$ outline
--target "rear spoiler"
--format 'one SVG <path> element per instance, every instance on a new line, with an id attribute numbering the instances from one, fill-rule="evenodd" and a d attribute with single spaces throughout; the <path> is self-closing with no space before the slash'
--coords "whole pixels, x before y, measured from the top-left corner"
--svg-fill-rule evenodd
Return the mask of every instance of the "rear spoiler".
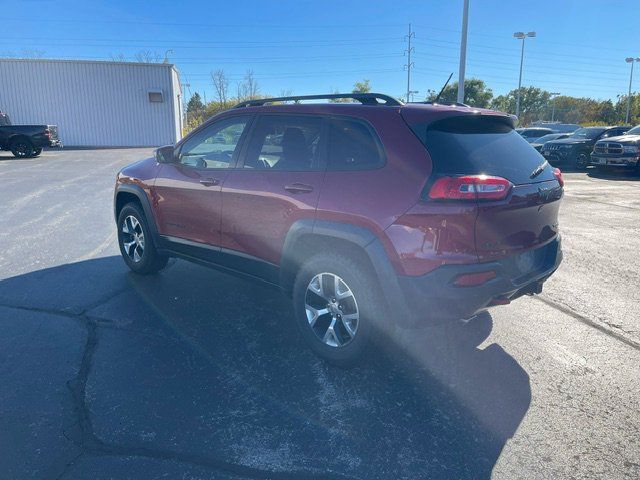
<path id="1" fill-rule="evenodd" d="M 504 131 L 505 127 L 511 130 L 515 128 L 515 117 L 504 115 L 487 115 L 479 113 L 477 114 L 449 116 L 428 123 L 427 129 L 434 129 L 456 133 L 486 133 L 500 131 Z"/>
<path id="2" fill-rule="evenodd" d="M 487 125 L 500 125 L 515 129 L 517 122 L 517 116 L 493 110 L 485 109 L 477 109 L 470 107 L 460 107 L 456 106 L 448 108 L 444 105 L 442 110 L 437 111 L 418 108 L 401 108 L 401 114 L 408 125 L 412 128 L 419 125 L 423 127 L 431 128 L 433 126 L 441 127 L 445 126 L 454 127 L 457 123 L 461 127 L 468 124 L 480 124 L 486 122 Z"/>

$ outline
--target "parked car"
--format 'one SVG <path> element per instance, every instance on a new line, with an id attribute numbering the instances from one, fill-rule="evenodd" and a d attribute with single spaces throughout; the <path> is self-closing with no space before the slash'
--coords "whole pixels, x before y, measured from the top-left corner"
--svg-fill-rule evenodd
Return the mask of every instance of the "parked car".
<path id="1" fill-rule="evenodd" d="M 553 140 L 562 139 L 566 138 L 571 134 L 567 133 L 551 133 L 553 134 L 548 134 L 541 137 L 537 139 L 533 142 L 531 144 L 537 151 L 541 151 L 542 146 L 547 142 Z"/>
<path id="2" fill-rule="evenodd" d="M 598 168 L 603 169 L 610 167 L 620 167 L 630 169 L 634 169 L 640 173 L 640 125 L 631 129 L 621 136 L 612 137 L 596 142 L 594 149 L 591 155 L 590 163 Z"/>
<path id="3" fill-rule="evenodd" d="M 549 128 L 557 133 L 571 133 L 581 128 L 581 126 L 576 124 L 563 123 L 555 122 L 533 122 L 530 127 L 536 127 Z"/>
<path id="4" fill-rule="evenodd" d="M 114 196 L 114 209 L 120 249 L 124 261 L 134 273 L 151 274 L 164 268 L 169 257 L 182 258 L 277 286 L 292 298 L 296 321 L 305 340 L 318 355 L 342 366 L 358 360 L 375 336 L 384 338 L 392 325 L 413 326 L 428 322 L 467 318 L 491 306 L 505 304 L 523 295 L 537 294 L 562 260 L 557 212 L 564 189 L 561 172 L 553 168 L 514 131 L 513 117 L 499 112 L 463 107 L 403 103 L 384 95 L 371 93 L 250 100 L 210 119 L 175 145 L 159 148 L 154 157 L 132 164 L 118 173 Z M 361 103 L 299 103 L 305 100 L 348 98 Z M 238 141 L 228 140 L 225 145 L 206 141 L 221 133 L 229 140 L 234 132 L 240 134 Z"/>
<path id="5" fill-rule="evenodd" d="M 541 150 L 542 155 L 553 165 L 562 164 L 569 165 L 579 169 L 586 169 L 590 162 L 590 155 L 596 142 L 601 139 L 622 135 L 628 131 L 631 127 L 625 126 L 603 127 L 587 127 L 577 130 L 568 137 L 564 139 L 555 140 L 545 143 Z"/>
<path id="6" fill-rule="evenodd" d="M 12 125 L 8 115 L 0 111 L 0 150 L 10 150 L 16 158 L 36 157 L 42 152 L 43 147 L 63 147 L 59 139 L 57 126 L 53 125 Z"/>
<path id="7" fill-rule="evenodd" d="M 553 129 L 545 128 L 521 128 L 523 129 L 518 129 L 518 133 L 526 140 L 530 143 L 532 143 L 536 141 L 543 136 L 554 133 Z"/>

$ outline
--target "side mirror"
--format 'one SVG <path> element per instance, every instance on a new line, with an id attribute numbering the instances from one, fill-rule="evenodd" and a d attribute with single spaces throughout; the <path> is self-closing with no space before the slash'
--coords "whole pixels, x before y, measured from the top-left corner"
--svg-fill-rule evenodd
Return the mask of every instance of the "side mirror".
<path id="1" fill-rule="evenodd" d="M 157 149 L 155 152 L 155 158 L 158 163 L 172 163 L 176 161 L 175 151 L 173 145 L 167 145 Z"/>

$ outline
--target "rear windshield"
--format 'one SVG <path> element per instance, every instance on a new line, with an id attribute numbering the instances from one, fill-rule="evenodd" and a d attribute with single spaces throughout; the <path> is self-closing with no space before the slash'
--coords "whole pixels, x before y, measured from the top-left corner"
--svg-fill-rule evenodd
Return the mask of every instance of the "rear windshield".
<path id="1" fill-rule="evenodd" d="M 548 166 L 532 180 L 531 173 L 546 160 L 503 118 L 470 116 L 453 117 L 428 124 L 420 124 L 412 127 L 427 149 L 432 159 L 435 175 L 458 175 L 481 174 L 504 177 L 516 185 L 554 179 L 552 168 Z"/>

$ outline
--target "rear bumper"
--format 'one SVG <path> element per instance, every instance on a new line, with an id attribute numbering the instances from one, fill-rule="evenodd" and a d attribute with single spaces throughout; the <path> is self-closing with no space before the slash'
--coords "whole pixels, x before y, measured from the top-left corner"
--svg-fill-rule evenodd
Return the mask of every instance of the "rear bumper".
<path id="1" fill-rule="evenodd" d="M 57 139 L 55 140 L 49 140 L 47 146 L 52 147 L 63 148 L 63 145 L 61 141 Z"/>
<path id="2" fill-rule="evenodd" d="M 415 325 L 425 321 L 468 318 L 497 302 L 505 303 L 522 295 L 539 293 L 545 280 L 556 270 L 562 261 L 561 241 L 559 236 L 550 243 L 539 248 L 491 262 L 468 265 L 449 265 L 443 266 L 423 276 L 418 277 L 398 276 L 398 282 L 407 304 L 410 325 Z M 469 287 L 458 286 L 453 283 L 460 275 L 472 273 L 486 272 L 492 270 L 497 274 L 494 278 L 480 285 Z"/>

